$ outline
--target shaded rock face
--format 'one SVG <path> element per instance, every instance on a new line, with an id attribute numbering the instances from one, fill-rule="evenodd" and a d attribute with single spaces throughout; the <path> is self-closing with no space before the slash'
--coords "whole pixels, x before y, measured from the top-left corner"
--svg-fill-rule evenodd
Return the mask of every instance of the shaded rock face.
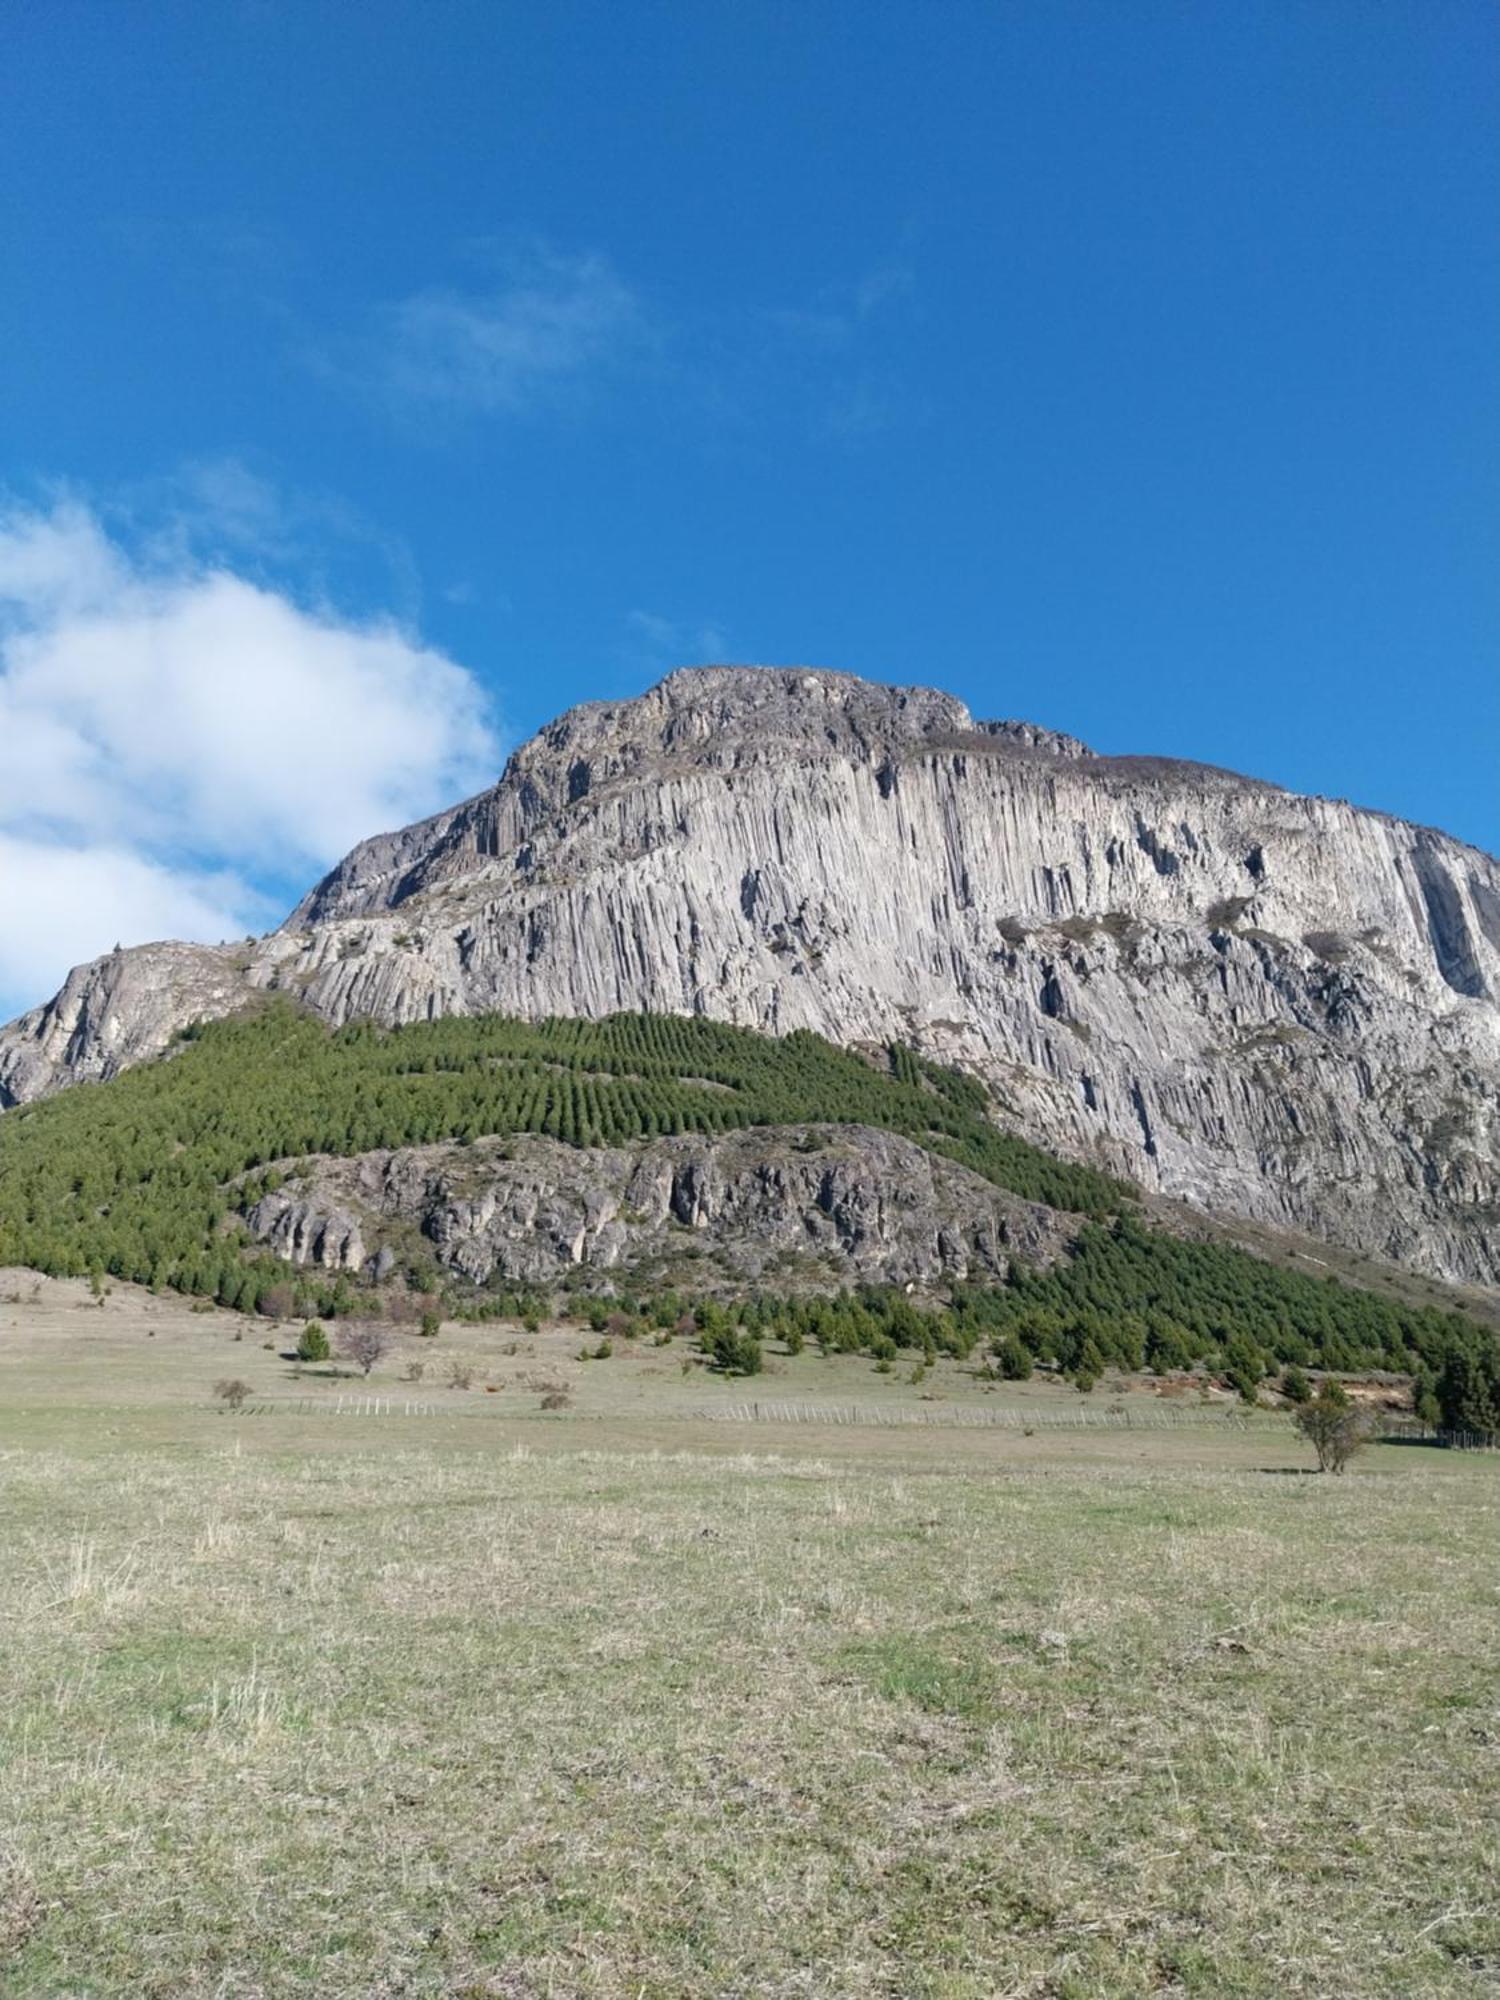
<path id="1" fill-rule="evenodd" d="M 808 670 L 684 670 L 635 701 L 574 709 L 516 753 L 496 787 L 418 826 L 361 844 L 254 953 L 150 946 L 75 972 L 59 998 L 0 1033 L 0 1101 L 17 1101 L 156 1052 L 182 1023 L 264 988 L 287 989 L 329 1019 L 419 1020 L 457 1011 L 597 1016 L 620 1008 L 706 1014 L 777 1034 L 803 1026 L 850 1045 L 901 1039 L 983 1076 L 1005 1121 L 1056 1151 L 1097 1162 L 1208 1212 L 1296 1228 L 1438 1275 L 1490 1284 L 1500 1278 L 1500 865 L 1438 832 L 1187 763 L 1095 757 L 1077 742 L 1024 724 L 976 722 L 953 696 Z"/>
<path id="2" fill-rule="evenodd" d="M 967 1277 L 1002 1278 L 1013 1255 L 1033 1265 L 1055 1258 L 1068 1239 L 1069 1219 L 1006 1194 L 964 1168 L 888 1132 L 857 1126 L 822 1126 L 661 1139 L 628 1148 L 575 1149 L 541 1138 L 372 1153 L 353 1160 L 320 1160 L 253 1206 L 251 1232 L 289 1261 L 374 1276 L 389 1268 L 392 1253 L 381 1239 L 394 1223 L 417 1229 L 442 1266 L 472 1281 L 553 1282 L 573 1269 L 602 1273 L 648 1265 L 751 1281 L 920 1284 Z"/>

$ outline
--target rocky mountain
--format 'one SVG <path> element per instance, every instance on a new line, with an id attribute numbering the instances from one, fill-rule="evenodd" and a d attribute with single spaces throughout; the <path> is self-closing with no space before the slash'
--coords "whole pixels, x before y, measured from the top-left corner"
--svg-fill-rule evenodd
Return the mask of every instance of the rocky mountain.
<path id="1" fill-rule="evenodd" d="M 515 753 L 495 787 L 429 821 L 359 845 L 270 937 L 243 946 L 144 946 L 77 969 L 54 999 L 0 1032 L 0 1102 L 16 1103 L 158 1054 L 188 1020 L 229 1012 L 260 989 L 288 991 L 328 1020 L 406 1021 L 472 1011 L 597 1016 L 621 1009 L 706 1014 L 776 1034 L 805 1026 L 846 1045 L 902 1040 L 982 1076 L 1003 1121 L 1059 1152 L 1098 1163 L 1204 1212 L 1297 1229 L 1408 1267 L 1485 1284 L 1500 1277 L 1500 864 L 1441 833 L 1189 763 L 1092 755 L 1080 742 L 1024 724 L 978 722 L 950 695 L 811 670 L 708 668 L 678 672 L 635 701 L 575 708 Z"/>

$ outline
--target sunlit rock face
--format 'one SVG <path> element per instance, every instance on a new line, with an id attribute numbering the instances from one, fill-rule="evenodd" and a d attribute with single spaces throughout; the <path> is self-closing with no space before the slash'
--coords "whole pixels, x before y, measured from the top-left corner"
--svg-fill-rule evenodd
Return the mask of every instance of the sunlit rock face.
<path id="1" fill-rule="evenodd" d="M 680 671 L 637 700 L 575 708 L 517 751 L 495 787 L 431 820 L 359 845 L 271 936 L 250 947 L 146 946 L 78 970 L 55 999 L 0 1033 L 0 1101 L 16 1102 L 155 1054 L 188 1019 L 227 1012 L 260 988 L 288 990 L 328 1019 L 418 1020 L 455 1012 L 600 1015 L 620 1008 L 705 1014 L 777 1034 L 805 1026 L 847 1045 L 902 1039 L 984 1076 L 1002 1120 L 1060 1152 L 1098 1162 L 1211 1212 L 1292 1226 L 1434 1274 L 1493 1283 L 1500 1275 L 1500 865 L 1452 838 L 1388 817 L 1176 761 L 1093 756 L 1081 743 L 1026 724 L 976 722 L 953 696 L 804 669 L 708 668 Z"/>
<path id="2" fill-rule="evenodd" d="M 915 1284 L 1004 1277 L 1016 1256 L 1033 1268 L 1059 1256 L 1071 1232 L 1071 1220 L 1000 1190 L 963 1167 L 888 1131 L 858 1126 L 815 1126 L 674 1137 L 582 1151 L 543 1137 L 381 1151 L 350 1159 L 320 1159 L 295 1169 L 285 1185 L 257 1201 L 247 1220 L 253 1234 L 291 1262 L 377 1277 L 382 1253 L 375 1245 L 391 1224 L 407 1225 L 442 1266 L 472 1281 L 555 1282 L 577 1268 L 594 1274 L 646 1269 L 697 1285 L 721 1277 L 789 1288 L 845 1283 Z"/>

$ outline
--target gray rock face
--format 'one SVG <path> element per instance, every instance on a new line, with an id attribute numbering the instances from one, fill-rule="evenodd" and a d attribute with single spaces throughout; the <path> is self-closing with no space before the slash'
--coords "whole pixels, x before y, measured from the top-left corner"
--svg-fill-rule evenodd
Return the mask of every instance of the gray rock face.
<path id="1" fill-rule="evenodd" d="M 0 1109 L 23 1103 L 73 1082 L 106 1080 L 133 1064 L 160 1054 L 179 1029 L 195 1019 L 217 1018 L 234 1011 L 254 996 L 248 980 L 254 956 L 251 947 L 161 943 L 116 952 L 73 970 L 55 997 L 0 1030 Z"/>
<path id="2" fill-rule="evenodd" d="M 1474 848 L 1401 821 L 1184 763 L 1094 756 L 1076 741 L 1022 724 L 975 722 L 954 697 L 814 671 L 711 668 L 677 673 L 637 701 L 574 709 L 516 753 L 496 787 L 418 826 L 363 843 L 253 952 L 150 946 L 75 972 L 59 998 L 0 1033 L 0 1101 L 17 1101 L 156 1052 L 184 1022 L 268 987 L 291 991 L 328 1019 L 413 1020 L 454 1012 L 600 1015 L 616 1009 L 699 1012 L 773 1033 L 805 1026 L 846 1044 L 902 1039 L 984 1076 L 1003 1119 L 1054 1150 L 1100 1163 L 1205 1211 L 1300 1229 L 1434 1274 L 1492 1284 L 1500 1273 L 1500 865 Z"/>
<path id="3" fill-rule="evenodd" d="M 1003 1276 L 1013 1254 L 1033 1265 L 1052 1260 L 1068 1240 L 1068 1219 L 1004 1193 L 964 1168 L 889 1132 L 860 1126 L 814 1126 L 655 1140 L 636 1147 L 578 1150 L 541 1138 L 376 1152 L 351 1160 L 320 1160 L 254 1206 L 248 1221 L 255 1236 L 294 1263 L 375 1275 L 392 1224 L 416 1228 L 442 1266 L 472 1281 L 554 1282 L 573 1268 L 601 1273 L 648 1264 L 753 1281 L 924 1283 L 947 1279 Z"/>

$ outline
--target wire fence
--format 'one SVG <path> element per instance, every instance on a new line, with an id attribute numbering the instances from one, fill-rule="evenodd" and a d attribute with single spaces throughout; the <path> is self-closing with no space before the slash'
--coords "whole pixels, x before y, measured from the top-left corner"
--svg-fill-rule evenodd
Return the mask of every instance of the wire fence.
<path id="1" fill-rule="evenodd" d="M 1238 1432 L 1287 1426 L 1286 1412 L 1249 1409 L 1242 1405 L 1173 1407 L 1169 1405 L 1042 1407 L 986 1408 L 962 1405 L 871 1405 L 752 1400 L 657 1410 L 657 1417 L 724 1422 L 841 1427 L 990 1429 L 1027 1434 L 1040 1430 L 1164 1431 L 1202 1429 Z M 482 1401 L 453 1404 L 384 1395 L 340 1393 L 336 1398 L 301 1397 L 243 1403 L 232 1413 L 245 1416 L 328 1415 L 371 1418 L 477 1415 L 486 1407 Z M 1382 1420 L 1375 1433 L 1376 1440 L 1455 1450 L 1500 1450 L 1500 1432 L 1449 1430 L 1393 1415 Z M 231 1414 L 228 1405 L 215 1404 L 218 1414 Z"/>
<path id="2" fill-rule="evenodd" d="M 1278 1421 L 1271 1413 L 1255 1413 L 1241 1407 L 1193 1407 L 1182 1409 L 1159 1405 L 1142 1409 L 1079 1407 L 1051 1409 L 1010 1406 L 993 1410 L 959 1405 L 845 1405 L 756 1401 L 699 1407 L 691 1414 L 706 1420 L 840 1426 L 978 1428 L 1026 1432 L 1041 1429 L 1171 1430 L 1208 1427 L 1241 1431 Z"/>
<path id="3" fill-rule="evenodd" d="M 371 1395 L 340 1395 L 335 1400 L 304 1397 L 240 1404 L 234 1414 L 250 1416 L 275 1415 L 339 1415 L 372 1417 L 395 1416 L 421 1417 L 457 1413 L 433 1402 Z M 228 1413 L 226 1407 L 222 1404 L 214 1406 L 224 1413 Z"/>
<path id="4" fill-rule="evenodd" d="M 1416 1418 L 1390 1417 L 1381 1425 L 1377 1434 L 1382 1441 L 1429 1445 L 1441 1448 L 1460 1450 L 1500 1450 L 1500 1432 L 1442 1428 L 1428 1425 Z"/>

